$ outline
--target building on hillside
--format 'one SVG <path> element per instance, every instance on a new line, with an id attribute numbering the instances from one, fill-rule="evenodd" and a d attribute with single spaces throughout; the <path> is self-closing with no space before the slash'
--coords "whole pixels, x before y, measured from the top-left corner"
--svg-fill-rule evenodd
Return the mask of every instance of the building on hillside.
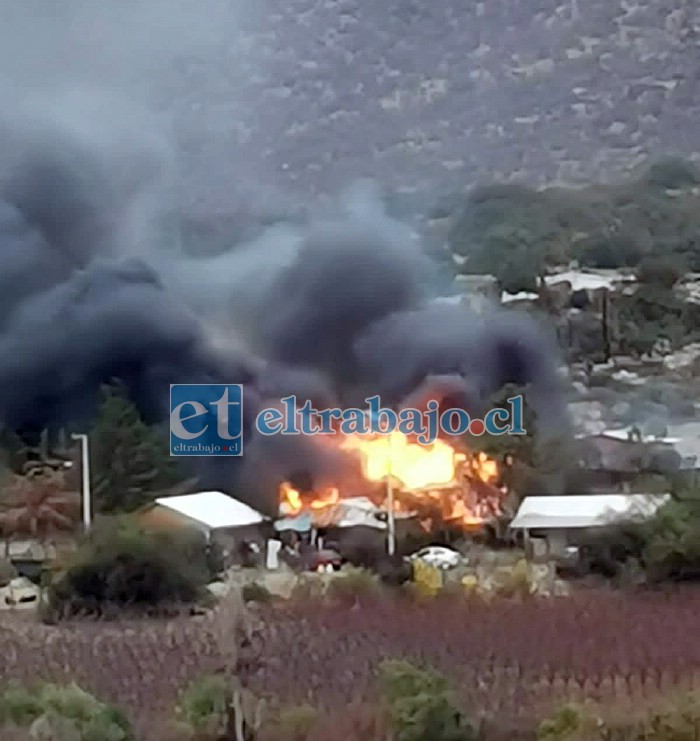
<path id="1" fill-rule="evenodd" d="M 498 303 L 499 295 L 498 281 L 494 276 L 486 274 L 471 274 L 459 273 L 454 280 L 454 286 L 460 295 L 468 300 L 475 296 L 479 296 L 489 301 Z"/>
<path id="2" fill-rule="evenodd" d="M 252 544 L 261 552 L 272 529 L 269 518 L 242 502 L 219 491 L 205 491 L 186 495 L 157 498 L 154 503 L 143 508 L 137 515 L 142 527 L 153 530 L 179 530 L 194 529 L 202 533 L 208 541 L 215 542 L 223 548 L 229 562 L 235 563 L 240 561 L 243 545 Z"/>
<path id="3" fill-rule="evenodd" d="M 698 475 L 700 467 L 700 423 L 695 420 L 682 423 L 669 425 L 667 430 L 670 437 L 674 440 L 673 447 L 681 459 L 679 475 L 691 485 L 697 485 L 699 481 Z"/>
<path id="4" fill-rule="evenodd" d="M 587 269 L 583 270 L 569 270 L 552 274 L 544 277 L 544 283 L 539 292 L 523 292 L 519 294 L 510 294 L 502 291 L 501 302 L 505 304 L 542 301 L 545 293 L 549 293 L 551 299 L 558 308 L 562 309 L 570 305 L 573 294 L 578 294 L 579 301 L 585 298 L 585 303 L 599 313 L 603 310 L 605 293 L 623 292 L 635 285 L 636 279 L 632 274 L 614 270 L 602 270 Z"/>
<path id="5" fill-rule="evenodd" d="M 433 303 L 447 305 L 461 305 L 478 312 L 486 310 L 499 302 L 499 291 L 496 278 L 490 275 L 472 274 L 460 274 L 455 277 L 450 293 L 433 299 Z"/>
<path id="6" fill-rule="evenodd" d="M 522 292 L 517 294 L 501 293 L 501 303 L 512 308 L 527 308 L 535 306 L 557 317 L 556 327 L 560 342 L 565 349 L 570 360 L 589 359 L 607 360 L 615 351 L 619 334 L 616 297 L 635 290 L 636 279 L 633 275 L 620 271 L 587 269 L 583 270 L 569 270 L 545 276 L 540 282 L 536 292 Z"/>
<path id="7" fill-rule="evenodd" d="M 586 539 L 597 532 L 625 521 L 636 521 L 648 519 L 654 515 L 658 509 L 670 499 L 670 494 L 622 494 L 614 493 L 556 496 L 529 496 L 524 499 L 510 525 L 511 530 L 522 534 L 527 552 L 531 555 L 537 551 L 553 558 L 565 558 L 570 551 L 585 543 Z"/>
<path id="8" fill-rule="evenodd" d="M 616 430 L 604 430 L 596 434 L 578 436 L 579 464 L 585 472 L 586 485 L 594 490 L 629 492 L 634 481 L 643 473 L 654 473 L 664 475 L 674 474 L 685 469 L 693 469 L 695 465 L 692 455 L 684 455 L 683 440 L 678 437 L 667 437 L 643 435 L 631 428 Z"/>

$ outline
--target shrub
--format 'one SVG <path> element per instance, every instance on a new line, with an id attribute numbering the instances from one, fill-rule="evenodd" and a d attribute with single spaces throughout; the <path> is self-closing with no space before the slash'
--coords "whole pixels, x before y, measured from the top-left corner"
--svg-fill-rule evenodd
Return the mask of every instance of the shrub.
<path id="1" fill-rule="evenodd" d="M 678 490 L 669 502 L 662 506 L 651 520 L 634 520 L 618 523 L 586 537 L 582 544 L 582 551 L 591 570 L 604 576 L 617 578 L 622 582 L 640 583 L 644 581 L 659 582 L 669 580 L 697 580 L 700 574 L 700 493 L 692 488 Z M 656 490 L 661 493 L 668 491 L 668 478 L 654 477 L 644 477 L 647 484 L 643 491 Z"/>
<path id="2" fill-rule="evenodd" d="M 441 571 L 437 568 L 417 559 L 413 564 L 413 578 L 418 594 L 427 597 L 432 597 L 437 595 L 441 590 L 443 586 L 443 576 Z"/>
<path id="3" fill-rule="evenodd" d="M 189 603 L 196 601 L 203 593 L 203 588 L 209 578 L 204 548 L 197 548 L 191 536 L 167 533 L 144 533 L 126 521 L 108 521 L 95 528 L 77 552 L 65 571 L 49 588 L 49 604 L 63 613 L 100 610 L 108 605 L 142 607 L 182 602 Z"/>
<path id="4" fill-rule="evenodd" d="M 255 602 L 267 604 L 273 600 L 273 596 L 269 590 L 263 585 L 257 582 L 250 582 L 252 583 L 245 584 L 242 589 L 242 597 L 245 602 Z"/>
<path id="5" fill-rule="evenodd" d="M 315 602 L 321 600 L 325 594 L 327 583 L 313 574 L 302 573 L 299 577 L 294 585 L 290 599 L 293 601 L 303 603 Z"/>
<path id="6" fill-rule="evenodd" d="M 643 727 L 644 737 L 653 741 L 683 741 L 700 737 L 700 696 L 697 691 L 668 700 L 659 707 L 652 710 Z"/>
<path id="7" fill-rule="evenodd" d="M 650 521 L 631 521 L 606 528 L 594 536 L 589 536 L 584 544 L 587 559 L 591 569 L 608 577 L 617 577 L 623 580 L 630 578 L 637 583 L 641 581 L 640 566 L 649 582 L 656 583 L 669 580 L 697 580 L 700 576 L 700 492 L 694 488 L 677 492 L 671 500 L 662 506 Z"/>
<path id="8" fill-rule="evenodd" d="M 592 741 L 596 738 L 600 738 L 599 731 L 599 724 L 595 716 L 589 708 L 572 704 L 566 704 L 555 712 L 551 717 L 545 719 L 540 723 L 537 734 L 538 741 Z"/>
<path id="9" fill-rule="evenodd" d="M 199 737 L 205 739 L 218 737 L 226 727 L 230 695 L 230 689 L 227 679 L 222 675 L 207 675 L 192 681 L 182 693 L 177 709 L 177 718 L 189 727 Z"/>
<path id="10" fill-rule="evenodd" d="M 696 490 L 682 493 L 660 509 L 655 518 L 642 529 L 643 546 L 642 561 L 651 580 L 656 582 L 668 579 L 680 579 L 700 576 L 700 495 Z"/>
<path id="11" fill-rule="evenodd" d="M 131 741 L 134 737 L 128 720 L 122 711 L 115 707 L 102 702 L 75 684 L 65 685 L 46 684 L 31 690 L 15 685 L 8 687 L 0 699 L 0 720 L 5 724 L 29 728 L 31 738 L 56 739 L 75 739 L 79 741 Z"/>
<path id="12" fill-rule="evenodd" d="M 333 577 L 328 585 L 326 593 L 329 598 L 344 601 L 354 602 L 369 597 L 375 596 L 379 593 L 380 585 L 376 576 L 369 571 L 361 568 L 352 568 L 339 575 Z"/>
<path id="13" fill-rule="evenodd" d="M 623 741 L 686 741 L 698 738 L 700 731 L 700 697 L 696 691 L 675 696 L 658 698 L 646 703 L 642 709 L 637 708 L 617 707 L 615 703 L 579 705 L 567 704 L 541 723 L 537 735 L 538 741 L 609 741 L 614 738 Z"/>
<path id="14" fill-rule="evenodd" d="M 267 725 L 267 735 L 272 738 L 287 741 L 305 741 L 313 731 L 319 722 L 319 711 L 311 705 L 303 704 L 296 706 L 290 706 L 281 708 L 276 718 Z"/>
<path id="15" fill-rule="evenodd" d="M 591 534 L 582 540 L 582 551 L 585 557 L 588 568 L 591 572 L 599 574 L 607 578 L 625 578 L 625 565 L 629 560 L 640 564 L 647 537 L 645 527 L 633 522 L 622 522 Z"/>
<path id="16" fill-rule="evenodd" d="M 455 701 L 447 679 L 433 670 L 419 668 L 406 661 L 385 661 L 380 666 L 380 683 L 389 718 L 397 741 L 467 741 L 475 736 L 474 729 L 467 724 Z"/>
<path id="17" fill-rule="evenodd" d="M 13 682 L 3 693 L 0 699 L 0 721 L 4 724 L 10 723 L 23 727 L 28 725 L 42 714 L 43 710 L 41 700 L 37 693 L 31 691 Z"/>
<path id="18" fill-rule="evenodd" d="M 391 556 L 385 556 L 376 564 L 376 571 L 380 580 L 384 585 L 393 587 L 402 585 L 411 580 L 412 574 L 412 566 L 400 555 L 396 554 Z"/>
<path id="19" fill-rule="evenodd" d="M 497 572 L 496 578 L 495 589 L 496 593 L 505 597 L 516 597 L 523 598 L 529 596 L 532 592 L 534 587 L 526 559 L 521 559 L 508 571 Z"/>

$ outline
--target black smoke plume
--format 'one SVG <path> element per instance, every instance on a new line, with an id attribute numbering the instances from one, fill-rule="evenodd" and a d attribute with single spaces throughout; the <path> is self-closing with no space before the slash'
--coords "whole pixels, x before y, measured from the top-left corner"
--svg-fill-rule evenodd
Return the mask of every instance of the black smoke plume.
<path id="1" fill-rule="evenodd" d="M 465 308 L 432 302 L 433 270 L 414 235 L 371 204 L 361 209 L 357 191 L 344 215 L 323 214 L 304 225 L 277 226 L 255 242 L 203 257 L 173 237 L 172 203 L 153 195 L 162 193 L 162 171 L 151 151 L 88 141 L 46 119 L 29 129 L 4 124 L 0 149 L 0 411 L 2 424 L 31 437 L 47 426 L 83 430 L 92 422 L 99 385 L 118 377 L 125 385 L 148 421 L 167 420 L 169 383 L 216 382 L 245 384 L 245 455 L 239 460 L 202 459 L 195 461 L 203 485 L 228 490 L 266 511 L 274 511 L 278 481 L 288 478 L 312 486 L 357 474 L 357 463 L 320 439 L 256 436 L 253 423 L 258 410 L 291 393 L 320 407 L 360 402 L 367 395 L 380 394 L 384 403 L 398 405 L 433 396 L 475 412 L 505 383 L 531 384 L 536 404 L 547 410 L 559 409 L 554 345 L 530 319 L 509 313 L 474 314 Z"/>

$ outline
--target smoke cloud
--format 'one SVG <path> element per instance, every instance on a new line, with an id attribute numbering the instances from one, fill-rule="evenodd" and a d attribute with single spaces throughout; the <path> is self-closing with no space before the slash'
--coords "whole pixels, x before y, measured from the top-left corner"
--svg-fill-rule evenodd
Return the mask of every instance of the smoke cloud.
<path id="1" fill-rule="evenodd" d="M 531 384 L 535 401 L 543 410 L 558 410 L 554 344 L 532 320 L 509 313 L 474 314 L 463 307 L 433 303 L 436 275 L 414 232 L 386 216 L 375 193 L 365 183 L 348 190 L 333 208 L 311 203 L 308 219 L 261 229 L 255 239 L 236 244 L 238 234 L 206 254 L 183 239 L 181 194 L 176 186 L 183 170 L 172 146 L 173 133 L 155 110 L 151 91 L 127 60 L 129 52 L 146 65 L 133 40 L 122 50 L 100 23 L 95 35 L 70 48 L 65 68 L 42 78 L 38 61 L 17 50 L 12 65 L 25 58 L 24 91 L 15 82 L 6 94 L 11 114 L 0 117 L 0 422 L 30 436 L 46 426 L 64 426 L 79 431 L 91 422 L 99 385 L 119 377 L 150 422 L 167 419 L 169 383 L 229 382 L 245 384 L 245 454 L 241 460 L 194 460 L 203 484 L 227 490 L 267 511 L 274 510 L 278 482 L 286 478 L 311 486 L 343 475 L 357 475 L 357 462 L 317 439 L 256 436 L 252 424 L 257 411 L 291 393 L 320 407 L 353 403 L 378 392 L 385 403 L 399 405 L 437 397 L 475 412 L 505 383 Z M 56 18 L 32 27 L 54 59 L 70 40 L 70 11 L 55 8 Z M 95 92 L 95 80 L 108 74 L 107 67 L 82 67 L 108 40 L 106 55 L 119 71 L 109 94 Z M 200 19 L 188 43 L 211 43 L 215 24 Z M 186 44 L 177 25 L 163 31 L 172 45 Z M 82 24 L 106 20 L 85 3 Z M 150 37 L 157 57 L 162 61 L 173 49 Z M 69 81 L 63 92 L 37 97 L 37 91 Z M 183 20 L 169 0 L 169 16 Z M 227 166 L 236 168 L 236 151 Z"/>

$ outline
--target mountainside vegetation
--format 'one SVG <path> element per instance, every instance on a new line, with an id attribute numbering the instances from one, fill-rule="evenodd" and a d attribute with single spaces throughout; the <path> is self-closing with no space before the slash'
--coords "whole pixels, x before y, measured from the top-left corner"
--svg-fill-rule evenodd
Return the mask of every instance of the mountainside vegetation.
<path id="1" fill-rule="evenodd" d="M 498 184 L 474 188 L 453 215 L 449 236 L 450 250 L 466 259 L 460 269 L 463 273 L 488 273 L 497 277 L 503 289 L 512 292 L 535 290 L 538 277 L 554 267 L 574 262 L 590 268 L 634 268 L 643 264 L 650 266 L 649 258 L 662 258 L 681 276 L 685 270 L 700 271 L 700 170 L 694 163 L 671 156 L 657 162 L 636 177 L 615 185 L 592 185 L 579 189 L 556 187 L 537 189 L 523 184 Z"/>

